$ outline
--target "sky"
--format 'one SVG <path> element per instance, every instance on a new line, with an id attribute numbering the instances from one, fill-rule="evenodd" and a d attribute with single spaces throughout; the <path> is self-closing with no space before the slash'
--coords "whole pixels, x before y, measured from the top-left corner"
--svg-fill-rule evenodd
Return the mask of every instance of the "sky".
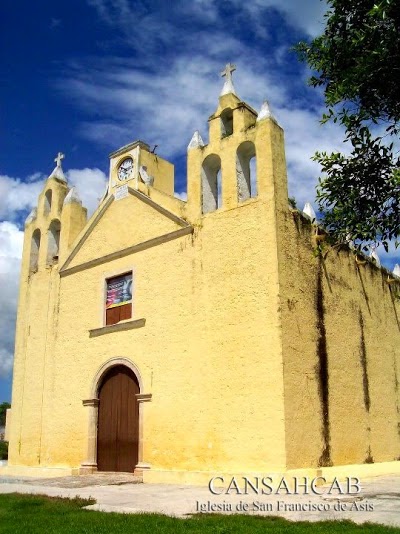
<path id="1" fill-rule="evenodd" d="M 28 2 L 19 0 L 3 0 L 0 9 L 0 62 L 1 66 L 0 163 L 0 401 L 10 401 L 15 322 L 24 222 L 54 165 L 54 159 L 59 150 L 65 154 L 63 167 L 70 185 L 76 185 L 85 206 L 93 213 L 106 187 L 109 152 L 137 139 L 158 147 L 157 153 L 175 164 L 175 189 L 178 196 L 186 198 L 186 149 L 194 131 L 198 129 L 207 143 L 207 118 L 215 111 L 223 82 L 220 72 L 229 61 L 237 66 L 233 79 L 238 96 L 258 111 L 265 98 L 269 101 L 274 115 L 285 131 L 290 196 L 294 196 L 301 209 L 306 201 L 314 201 L 319 168 L 310 158 L 316 150 L 343 150 L 341 129 L 335 124 L 320 125 L 324 107 L 321 93 L 307 86 L 308 69 L 290 48 L 301 40 L 309 40 L 322 32 L 326 7 L 324 0 L 120 0 L 68 0 Z M 381 261 L 390 268 L 399 260 L 392 249 Z"/>

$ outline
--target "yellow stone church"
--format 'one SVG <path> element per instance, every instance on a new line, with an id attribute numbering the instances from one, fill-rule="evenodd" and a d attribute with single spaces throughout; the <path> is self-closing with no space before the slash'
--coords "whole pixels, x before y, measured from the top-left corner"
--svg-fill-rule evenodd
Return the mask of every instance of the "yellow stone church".
<path id="1" fill-rule="evenodd" d="M 110 154 L 109 188 L 90 220 L 75 189 L 69 187 L 61 166 L 62 154 L 56 158 L 56 167 L 45 183 L 36 207 L 26 221 L 18 312 L 12 402 L 7 429 L 10 443 L 9 464 L 2 471 L 19 475 L 52 476 L 109 471 L 136 472 L 147 482 L 205 484 L 212 476 L 264 476 L 272 473 L 351 474 L 400 472 L 400 284 L 397 278 L 347 247 L 332 247 L 324 241 L 325 234 L 305 214 L 289 206 L 283 131 L 265 102 L 258 113 L 236 95 L 228 64 L 217 109 L 209 118 L 209 141 L 207 145 L 196 131 L 187 149 L 187 202 L 174 197 L 174 167 L 139 140 Z"/>

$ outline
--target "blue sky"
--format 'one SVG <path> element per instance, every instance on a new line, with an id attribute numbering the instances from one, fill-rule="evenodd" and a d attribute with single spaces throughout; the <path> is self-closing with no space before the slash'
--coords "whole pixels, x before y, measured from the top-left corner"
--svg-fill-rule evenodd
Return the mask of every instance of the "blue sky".
<path id="1" fill-rule="evenodd" d="M 54 167 L 54 156 L 61 150 L 66 156 L 63 166 L 71 185 L 76 185 L 85 205 L 93 212 L 105 188 L 109 152 L 136 139 L 158 145 L 158 154 L 176 164 L 176 192 L 184 199 L 186 187 L 185 179 L 186 149 L 194 130 L 199 129 L 203 138 L 207 141 L 207 118 L 215 110 L 223 81 L 219 74 L 227 62 L 235 62 L 234 83 L 239 96 L 258 110 L 267 97 L 278 122 L 285 128 L 290 193 L 302 208 L 306 200 L 313 201 L 318 168 L 310 159 L 314 151 L 342 149 L 340 129 L 332 124 L 321 126 L 318 121 L 323 111 L 323 102 L 320 93 L 306 86 L 308 72 L 290 49 L 299 40 L 311 38 L 322 32 L 325 3 L 319 0 L 197 0 L 186 1 L 70 0 L 30 2 L 3 0 L 0 15 L 1 85 L 0 220 L 0 402 L 11 398 L 11 375 L 19 269 L 23 234 L 23 221 L 36 202 L 44 181 Z M 383 261 L 391 268 L 396 261 L 393 252 Z"/>

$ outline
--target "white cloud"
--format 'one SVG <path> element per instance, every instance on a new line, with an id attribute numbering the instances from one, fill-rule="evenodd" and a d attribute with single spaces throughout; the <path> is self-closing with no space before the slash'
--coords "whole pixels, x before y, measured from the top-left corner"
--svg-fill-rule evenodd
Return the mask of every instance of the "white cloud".
<path id="1" fill-rule="evenodd" d="M 138 0 L 134 5 L 127 0 L 86 0 L 104 22 L 121 30 L 118 35 L 123 43 L 138 50 L 135 60 L 118 57 L 91 58 L 88 64 L 76 62 L 71 66 L 70 75 L 59 83 L 59 89 L 71 98 L 93 118 L 81 123 L 81 132 L 84 137 L 110 148 L 110 138 L 117 147 L 139 137 L 150 144 L 159 144 L 159 154 L 170 159 L 182 155 L 195 129 L 200 129 L 203 139 L 207 139 L 206 118 L 215 110 L 222 81 L 217 82 L 223 64 L 233 59 L 239 70 L 234 82 L 239 95 L 258 110 L 264 98 L 268 98 L 276 108 L 284 108 L 289 99 L 288 91 L 295 84 L 302 85 L 305 80 L 290 79 L 275 67 L 288 61 L 288 50 L 292 44 L 284 36 L 278 47 L 276 42 L 268 48 L 270 25 L 269 8 L 276 8 L 292 26 L 311 34 L 319 33 L 327 2 L 319 0 L 278 0 L 252 0 L 246 3 L 239 0 L 227 0 L 223 6 L 216 0 L 176 0 L 173 11 L 164 1 L 155 0 L 150 5 L 142 0 Z M 249 46 L 245 28 L 250 32 L 264 32 L 262 44 Z M 310 172 L 309 162 L 302 170 Z M 316 144 L 304 159 L 314 152 Z M 231 26 L 231 31 L 226 28 L 227 20 Z M 293 111 L 302 111 L 292 104 Z M 139 29 L 132 33 L 132 26 Z"/>
<path id="2" fill-rule="evenodd" d="M 87 0 L 89 5 L 96 9 L 99 16 L 110 25 L 117 27 L 126 32 L 128 41 L 134 46 L 148 46 L 157 41 L 165 41 L 169 39 L 171 32 L 175 31 L 175 39 L 179 40 L 184 32 L 178 27 L 180 21 L 189 19 L 195 23 L 208 24 L 215 24 L 223 19 L 228 11 L 239 13 L 247 24 L 247 30 L 264 37 L 268 34 L 268 8 L 274 8 L 280 12 L 293 27 L 301 30 L 311 36 L 315 36 L 322 32 L 324 19 L 323 15 L 327 10 L 326 0 L 251 0 L 247 2 L 240 0 L 226 0 L 223 5 L 217 0 L 175 0 L 173 11 L 164 0 L 158 2 L 153 0 L 151 8 L 145 2 L 138 0 L 134 5 L 126 0 Z M 132 32 L 132 27 L 137 27 L 140 21 L 140 40 L 135 31 L 132 39 L 128 37 Z"/>
<path id="3" fill-rule="evenodd" d="M 0 318 L 0 376 L 6 377 L 12 369 L 15 323 L 18 294 L 18 290 L 20 267 L 20 260 L 22 255 L 23 237 L 23 233 L 15 224 L 5 221 L 0 223 L 0 309 L 2 310 Z"/>
<path id="4" fill-rule="evenodd" d="M 7 266 L 9 261 L 17 260 L 21 259 L 23 243 L 23 231 L 20 230 L 16 224 L 6 221 L 0 222 L 0 274 L 5 274 L 10 272 L 10 268 Z"/>
<path id="5" fill-rule="evenodd" d="M 288 170 L 289 196 L 295 196 L 299 206 L 302 207 L 306 201 L 315 202 L 315 189 L 320 171 L 320 165 L 310 159 L 317 150 L 331 152 L 348 148 L 341 142 L 342 136 L 342 129 L 337 125 L 332 123 L 321 125 L 319 119 L 321 113 L 297 108 L 290 109 L 286 108 L 276 108 L 276 116 L 285 132 L 285 146 Z"/>
<path id="6" fill-rule="evenodd" d="M 306 33 L 313 37 L 322 33 L 324 25 L 324 15 L 328 9 L 325 0 L 254 0 L 247 2 L 243 2 L 240 0 L 231 0 L 233 4 L 238 6 L 242 5 L 244 10 L 248 12 L 251 16 L 250 20 L 259 30 L 266 26 L 266 18 L 265 9 L 269 7 L 273 7 L 285 15 L 289 23 L 295 28 L 301 29 Z"/>
<path id="7" fill-rule="evenodd" d="M 37 172 L 22 180 L 21 178 L 15 178 L 5 175 L 0 175 L 0 220 L 16 221 L 37 205 L 38 197 L 44 186 L 47 176 L 41 173 Z M 70 169 L 66 174 L 70 186 L 76 186 L 84 205 L 87 209 L 90 214 L 96 209 L 100 198 L 103 194 L 106 186 L 107 178 L 103 171 L 97 168 L 92 169 L 88 168 L 82 169 Z"/>
<path id="8" fill-rule="evenodd" d="M 92 169 L 88 168 L 82 169 L 71 169 L 66 172 L 68 182 L 70 186 L 75 186 L 82 201 L 84 208 L 85 206 L 88 210 L 89 217 L 97 208 L 105 190 L 108 180 L 104 172 L 97 168 Z"/>
<path id="9" fill-rule="evenodd" d="M 23 181 L 18 178 L 13 178 L 6 175 L 0 175 L 0 220 L 5 219 L 16 220 L 21 213 L 30 209 L 37 204 L 37 198 L 43 186 L 44 175 L 36 172 Z"/>
<path id="10" fill-rule="evenodd" d="M 216 109 L 218 102 L 218 94 L 222 87 L 223 81 L 220 75 L 222 60 L 198 55 L 180 55 L 170 64 L 168 69 L 162 69 L 158 72 L 144 71 L 131 66 L 128 61 L 125 65 L 119 60 L 111 60 L 98 66 L 92 70 L 83 65 L 81 69 L 75 68 L 69 79 L 63 81 L 60 88 L 78 103 L 84 106 L 89 114 L 93 112 L 93 120 L 81 123 L 82 133 L 85 137 L 109 147 L 111 138 L 116 148 L 134 139 L 140 138 L 151 144 L 158 144 L 160 154 L 171 159 L 183 153 L 196 128 L 201 131 L 203 138 L 207 137 L 207 118 Z M 240 76 L 235 83 L 238 94 L 259 109 L 264 98 L 268 96 L 276 105 L 284 105 L 286 91 L 280 80 L 275 81 L 273 75 L 266 70 L 266 60 L 252 57 L 247 49 L 232 38 L 228 43 L 230 51 L 234 51 L 237 58 L 236 63 Z M 213 47 L 225 50 L 222 45 L 223 37 L 217 35 L 213 42 Z M 266 74 L 260 75 L 259 68 L 263 67 Z M 99 109 L 103 110 L 101 118 L 97 118 Z"/>
<path id="11" fill-rule="evenodd" d="M 183 155 L 194 131 L 199 129 L 203 138 L 207 143 L 208 131 L 207 118 L 217 108 L 219 92 L 224 81 L 218 77 L 222 61 L 215 59 L 206 60 L 199 56 L 178 56 L 167 71 L 162 70 L 158 73 L 143 71 L 112 61 L 91 73 L 86 68 L 81 72 L 73 71 L 78 78 L 63 82 L 64 89 L 79 98 L 91 107 L 104 110 L 101 121 L 86 122 L 82 126 L 83 135 L 106 146 L 112 138 L 116 148 L 135 138 L 139 138 L 151 144 L 159 144 L 158 153 L 171 161 Z M 242 49 L 236 62 L 238 73 L 234 80 L 238 95 L 259 111 L 263 99 L 269 97 L 273 111 L 285 130 L 290 193 L 298 198 L 299 202 L 315 199 L 315 186 L 320 167 L 310 159 L 317 147 L 329 151 L 337 149 L 341 134 L 339 128 L 332 124 L 321 126 L 319 120 L 323 109 L 310 110 L 299 106 L 301 102 L 294 102 L 288 92 L 287 84 L 272 71 L 268 71 L 264 60 L 255 57 L 248 60 L 247 50 Z M 124 117 L 117 125 L 113 117 Z M 263 74 L 259 73 L 260 64 L 264 70 Z M 239 46 L 233 42 L 231 48 Z"/>
<path id="12" fill-rule="evenodd" d="M 0 349 L 0 378 L 2 377 L 4 378 L 9 376 L 12 370 L 13 366 L 13 354 L 1 348 Z"/>
<path id="13" fill-rule="evenodd" d="M 289 61 L 290 36 L 281 36 L 273 41 L 271 35 L 279 29 L 271 26 L 270 7 L 279 11 L 290 25 L 311 35 L 319 34 L 323 27 L 323 15 L 327 9 L 326 0 L 253 0 L 246 2 L 239 0 L 227 0 L 222 4 L 217 0 L 176 0 L 173 10 L 162 0 L 150 3 L 138 0 L 134 5 L 127 0 L 86 0 L 104 22 L 119 29 L 119 39 L 139 52 L 134 60 L 117 57 L 91 59 L 87 65 L 75 63 L 68 78 L 60 83 L 60 88 L 93 118 L 81 124 L 81 134 L 90 140 L 109 146 L 111 137 L 118 147 L 135 138 L 159 145 L 159 153 L 170 160 L 182 154 L 195 129 L 199 129 L 206 141 L 206 117 L 216 109 L 218 93 L 223 83 L 217 81 L 223 64 L 233 59 L 238 68 L 235 84 L 238 94 L 258 110 L 264 98 L 268 98 L 276 109 L 287 109 L 293 84 L 304 87 L 305 79 L 289 78 L 277 66 Z M 302 137 L 302 148 L 294 142 L 288 145 L 288 163 L 303 175 L 317 174 L 316 167 L 308 160 L 318 145 L 311 146 L 311 141 L 318 140 L 318 136 L 306 135 L 310 144 Z M 318 115 L 310 112 L 301 127 L 305 132 L 313 121 L 311 131 L 315 131 Z M 249 47 L 249 32 L 258 34 L 263 37 Z M 313 186 L 315 180 L 301 176 L 297 180 Z M 294 113 L 300 114 L 302 110 L 296 103 L 289 105 Z M 334 131 L 327 128 L 322 135 L 327 139 Z M 289 130 L 294 128 L 288 120 L 288 139 L 292 138 Z M 132 33 L 132 25 L 139 30 Z"/>
<path id="14" fill-rule="evenodd" d="M 212 23 L 217 21 L 218 17 L 218 0 L 193 0 L 189 2 L 184 2 L 180 8 L 181 12 L 190 16 L 208 23 Z"/>

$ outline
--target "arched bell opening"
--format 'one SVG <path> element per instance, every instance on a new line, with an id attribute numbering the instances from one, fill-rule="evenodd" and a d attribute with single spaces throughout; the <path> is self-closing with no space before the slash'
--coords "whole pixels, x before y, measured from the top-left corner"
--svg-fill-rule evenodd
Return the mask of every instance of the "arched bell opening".
<path id="1" fill-rule="evenodd" d="M 52 204 L 52 190 L 50 189 L 46 191 L 44 198 L 44 214 L 46 215 L 50 213 Z"/>
<path id="2" fill-rule="evenodd" d="M 30 264 L 29 268 L 31 272 L 36 272 L 38 269 L 38 264 L 40 248 L 41 237 L 41 233 L 39 229 L 35 229 L 35 230 L 32 235 L 31 241 L 30 256 Z"/>
<path id="3" fill-rule="evenodd" d="M 222 206 L 222 185 L 221 162 L 220 157 L 215 154 L 211 154 L 203 161 L 201 177 L 202 175 L 202 213 L 208 213 L 214 211 Z"/>
<path id="4" fill-rule="evenodd" d="M 254 143 L 250 141 L 245 141 L 239 145 L 236 154 L 236 172 L 237 182 L 238 198 L 239 202 L 252 198 L 257 197 L 257 181 L 256 158 L 256 152 Z"/>
<path id="5" fill-rule="evenodd" d="M 52 264 L 58 262 L 59 252 L 60 239 L 61 225 L 59 220 L 55 219 L 51 221 L 48 232 L 48 246 L 47 259 L 47 263 L 51 265 Z"/>
<path id="6" fill-rule="evenodd" d="M 233 111 L 231 108 L 227 108 L 221 113 L 220 117 L 221 125 L 221 138 L 224 138 L 233 134 Z"/>

